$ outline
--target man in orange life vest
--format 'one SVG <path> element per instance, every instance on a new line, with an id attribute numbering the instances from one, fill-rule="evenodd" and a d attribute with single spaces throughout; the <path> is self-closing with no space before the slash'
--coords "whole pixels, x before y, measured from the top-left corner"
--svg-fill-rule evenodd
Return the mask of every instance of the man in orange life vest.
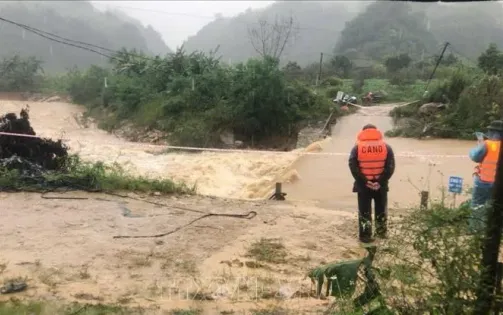
<path id="1" fill-rule="evenodd" d="M 395 168 L 395 160 L 392 148 L 384 142 L 382 134 L 374 125 L 369 124 L 364 126 L 357 136 L 357 143 L 351 151 L 349 159 L 349 167 L 355 180 L 353 191 L 357 193 L 359 216 L 358 214 L 359 228 L 359 237 L 360 241 L 367 243 L 372 241 L 372 224 L 371 203 L 374 199 L 375 210 L 376 230 L 376 236 L 382 238 L 386 238 L 387 228 L 387 205 L 388 183 L 394 172 Z"/>
<path id="2" fill-rule="evenodd" d="M 478 145 L 470 151 L 469 156 L 473 162 L 479 163 L 475 168 L 474 179 L 474 184 L 472 194 L 471 206 L 473 213 L 469 221 L 470 226 L 474 231 L 483 228 L 486 214 L 485 210 L 485 206 L 492 196 L 492 190 L 495 178 L 500 146 L 500 141 L 503 135 L 503 121 L 499 120 L 494 120 L 487 129 L 486 140 L 480 140 Z"/>

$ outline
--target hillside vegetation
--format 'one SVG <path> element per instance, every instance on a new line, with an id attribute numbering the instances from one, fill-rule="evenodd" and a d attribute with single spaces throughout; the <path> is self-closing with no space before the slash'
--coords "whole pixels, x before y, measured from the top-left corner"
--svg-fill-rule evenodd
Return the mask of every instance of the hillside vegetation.
<path id="1" fill-rule="evenodd" d="M 367 3 L 349 2 L 327 2 L 305 1 L 286 2 L 280 1 L 262 10 L 249 10 L 233 18 L 219 18 L 203 27 L 196 35 L 189 37 L 183 47 L 189 52 L 197 50 L 207 52 L 219 47 L 218 54 L 222 56 L 225 62 L 230 61 L 234 63 L 244 61 L 252 57 L 258 56 L 250 42 L 248 31 L 256 27 L 261 20 L 272 22 L 277 17 L 281 19 L 293 16 L 297 30 L 285 49 L 282 59 L 286 61 L 295 61 L 304 66 L 319 59 L 320 52 L 331 52 L 334 48 L 337 39 L 346 22 L 352 19 L 360 8 Z"/>
<path id="2" fill-rule="evenodd" d="M 474 132 L 484 132 L 492 120 L 501 119 L 503 115 L 503 52 L 493 43 L 478 57 L 478 68 L 472 68 L 460 67 L 451 76 L 434 85 L 426 98 L 421 102 L 407 107 L 397 108 L 391 113 L 399 126 L 388 135 L 415 137 L 430 136 L 448 138 L 474 139 Z M 431 103 L 444 104 L 444 107 L 426 109 L 422 104 Z"/>
<path id="3" fill-rule="evenodd" d="M 122 51 L 116 54 L 108 67 L 93 66 L 84 71 L 74 70 L 58 77 L 44 76 L 40 73 L 43 66 L 36 58 L 23 58 L 15 56 L 0 63 L 0 68 L 10 65 L 8 75 L 0 81 L 0 91 L 52 91 L 70 95 L 74 102 L 85 105 L 101 123 L 100 127 L 110 130 L 120 127 L 121 123 L 127 121 L 142 127 L 152 128 L 164 132 L 171 144 L 208 147 L 224 145 L 220 137 L 224 133 L 232 132 L 238 140 L 251 147 L 264 147 L 285 150 L 295 148 L 298 131 L 308 123 L 327 119 L 332 109 L 332 103 L 324 94 L 316 94 L 312 88 L 300 81 L 289 79 L 274 58 L 252 59 L 234 66 L 228 66 L 219 62 L 214 56 L 201 53 L 186 54 L 182 49 L 175 53 L 162 57 L 151 58 L 143 54 Z M 108 88 L 104 87 L 104 79 L 107 78 Z"/>
<path id="4" fill-rule="evenodd" d="M 374 60 L 382 60 L 390 55 L 405 53 L 415 56 L 439 54 L 442 44 L 446 41 L 450 42 L 459 56 L 474 61 L 483 49 L 493 42 L 499 45 L 503 45 L 501 17 L 503 13 L 503 6 L 497 2 L 441 4 L 435 3 L 403 3 L 387 1 L 370 2 L 338 2 L 328 3 L 311 2 L 277 2 L 262 10 L 249 10 L 233 18 L 220 18 L 208 24 L 195 35 L 186 40 L 184 48 L 189 52 L 197 50 L 208 52 L 219 46 L 218 55 L 222 56 L 224 61 L 239 62 L 258 55 L 249 41 L 248 30 L 255 27 L 262 18 L 272 23 L 276 17 L 293 17 L 298 29 L 294 38 L 285 49 L 282 59 L 284 65 L 289 61 L 295 61 L 302 67 L 318 62 L 320 52 L 339 54 L 353 53 L 353 59 L 359 58 L 360 64 Z M 483 34 L 483 36 L 472 36 L 475 34 Z"/>
<path id="5" fill-rule="evenodd" d="M 4 18 L 73 40 L 92 44 L 115 50 L 119 50 L 124 47 L 143 51 L 149 54 L 165 54 L 170 51 L 163 41 L 158 33 L 151 28 L 145 28 L 137 21 L 124 15 L 98 11 L 87 1 L 36 2 L 32 1 L 24 2 L 18 1 L 16 2 L 1 2 L 0 7 L 0 16 Z M 108 64 L 108 59 L 95 53 L 48 40 L 14 25 L 0 21 L 2 30 L 0 34 L 0 57 L 9 57 L 14 54 L 18 54 L 23 57 L 33 56 L 44 62 L 44 71 L 55 72 L 61 72 L 74 66 L 83 67 L 88 67 L 94 64 L 103 66 Z"/>
<path id="6" fill-rule="evenodd" d="M 427 22 L 425 12 L 419 11 L 413 12 L 409 3 L 379 1 L 371 4 L 361 13 L 355 18 L 346 24 L 345 28 L 342 31 L 335 50 L 337 54 L 344 55 L 357 62 L 359 59 L 368 60 L 382 60 L 387 57 L 404 53 L 417 60 L 424 54 L 431 55 L 438 52 L 437 41 L 433 34 L 427 28 Z"/>
<path id="7" fill-rule="evenodd" d="M 430 56 L 434 54 L 439 54 L 442 43 L 449 42 L 458 56 L 475 61 L 481 51 L 491 43 L 503 45 L 503 41 L 501 17 L 503 13 L 503 6 L 497 2 L 443 4 L 413 3 L 403 3 L 384 1 L 378 1 L 369 5 L 356 17 L 346 25 L 337 43 L 335 53 L 351 56 L 355 59 L 362 59 L 381 60 L 391 55 L 406 53 L 417 59 L 423 56 Z M 474 36 L 474 34 L 483 34 L 483 36 Z"/>
<path id="8" fill-rule="evenodd" d="M 450 42 L 459 54 L 471 60 L 475 61 L 482 51 L 491 43 L 496 43 L 499 47 L 503 46 L 503 23 L 501 18 L 503 15 L 503 6 L 501 2 L 491 1 L 486 1 L 482 2 L 454 3 L 449 4 L 427 3 L 411 3 L 412 10 L 424 10 L 427 17 L 430 32 L 436 37 L 439 42 Z"/>

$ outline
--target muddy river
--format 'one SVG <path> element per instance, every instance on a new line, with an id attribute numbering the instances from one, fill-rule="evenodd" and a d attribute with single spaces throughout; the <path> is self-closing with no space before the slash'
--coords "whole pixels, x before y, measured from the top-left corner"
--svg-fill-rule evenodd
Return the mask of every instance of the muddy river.
<path id="1" fill-rule="evenodd" d="M 99 129 L 92 125 L 84 126 L 80 123 L 78 117 L 82 115 L 83 109 L 77 105 L 59 102 L 30 102 L 30 114 L 33 127 L 38 135 L 51 137 L 64 138 L 73 152 L 77 153 L 85 160 L 94 161 L 117 162 L 129 171 L 143 176 L 169 178 L 196 186 L 200 194 L 234 198 L 263 198 L 269 194 L 276 180 L 284 181 L 284 188 L 290 200 L 310 200 L 318 202 L 319 206 L 353 209 L 355 204 L 355 197 L 351 191 L 352 179 L 347 164 L 347 155 L 354 144 L 356 135 L 364 124 L 372 123 L 384 131 L 392 128 L 391 118 L 387 114 L 394 105 L 368 108 L 357 114 L 342 118 L 335 126 L 331 138 L 326 139 L 316 146 L 324 153 L 340 153 L 340 155 L 298 155 L 302 149 L 295 152 L 274 154 L 266 153 L 218 152 L 207 152 L 199 154 L 183 153 L 158 154 L 166 148 L 162 147 L 129 142 Z M 471 174 L 474 166 L 467 157 L 397 157 L 397 166 L 396 173 L 391 182 L 390 206 L 405 206 L 409 204 L 417 204 L 419 191 L 425 189 L 431 190 L 433 197 L 440 198 L 449 176 L 454 175 L 463 177 L 467 186 L 471 185 Z M 469 149 L 476 141 L 434 140 L 422 140 L 391 138 L 387 142 L 393 147 L 395 154 L 440 155 L 466 155 Z M 1 112 L 14 111 L 18 112 L 28 102 L 14 101 L 0 101 Z"/>

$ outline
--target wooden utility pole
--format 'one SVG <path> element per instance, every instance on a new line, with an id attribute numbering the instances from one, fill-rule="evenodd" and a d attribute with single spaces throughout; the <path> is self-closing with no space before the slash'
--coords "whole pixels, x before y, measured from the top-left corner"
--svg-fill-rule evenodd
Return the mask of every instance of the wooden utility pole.
<path id="1" fill-rule="evenodd" d="M 320 53 L 320 57 L 319 70 L 317 82 L 317 84 L 318 86 L 321 82 L 322 69 L 323 57 L 323 53 Z"/>
<path id="2" fill-rule="evenodd" d="M 496 280 L 498 277 L 498 259 L 503 227 L 503 149 L 500 141 L 500 149 L 496 172 L 495 182 L 493 189 L 493 204 L 488 210 L 486 221 L 486 233 L 483 247 L 480 277 L 480 283 L 476 293 L 477 298 L 473 314 L 476 315 L 489 315 L 494 302 L 494 298 L 495 288 L 497 284 Z"/>
<path id="3" fill-rule="evenodd" d="M 421 198 L 420 199 L 420 209 L 425 210 L 428 208 L 429 192 L 427 191 L 421 191 L 420 194 Z"/>
<path id="4" fill-rule="evenodd" d="M 446 42 L 440 55 L 432 72 L 426 86 L 425 90 L 427 91 L 430 83 L 436 71 L 437 67 L 438 67 L 449 44 L 450 43 Z"/>

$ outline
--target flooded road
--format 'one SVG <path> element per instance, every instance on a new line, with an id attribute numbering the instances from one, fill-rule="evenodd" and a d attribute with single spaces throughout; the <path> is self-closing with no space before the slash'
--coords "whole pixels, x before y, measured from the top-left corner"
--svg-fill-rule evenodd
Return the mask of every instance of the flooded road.
<path id="1" fill-rule="evenodd" d="M 467 158 L 417 157 L 396 157 L 396 171 L 390 183 L 389 208 L 405 207 L 411 205 L 418 205 L 420 198 L 418 193 L 422 190 L 429 190 L 432 198 L 442 198 L 442 187 L 446 187 L 449 176 L 463 176 L 465 186 L 470 187 L 474 164 L 468 159 L 468 150 L 475 145 L 476 141 L 440 140 L 422 140 L 399 138 L 386 138 L 387 143 L 391 145 L 396 155 L 403 154 L 430 155 L 465 155 Z M 317 156 L 309 155 L 300 158 L 292 167 L 298 172 L 299 180 L 284 184 L 284 189 L 288 194 L 288 199 L 317 201 L 319 206 L 327 208 L 348 209 L 356 209 L 356 197 L 352 190 L 353 179 L 348 167 L 348 156 Z M 356 136 L 364 125 L 370 123 L 375 125 L 383 132 L 392 129 L 392 120 L 387 114 L 395 105 L 366 108 L 362 112 L 340 119 L 334 127 L 331 141 L 325 143 L 322 152 L 332 152 L 349 154 L 356 141 Z"/>

